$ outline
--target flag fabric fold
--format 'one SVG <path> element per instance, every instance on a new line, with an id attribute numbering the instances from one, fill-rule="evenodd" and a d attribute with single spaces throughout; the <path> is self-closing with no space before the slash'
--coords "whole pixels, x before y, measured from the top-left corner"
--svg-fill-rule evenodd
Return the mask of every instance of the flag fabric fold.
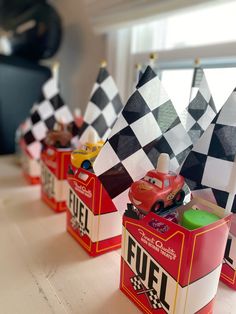
<path id="1" fill-rule="evenodd" d="M 183 161 L 192 146 L 191 140 L 181 123 L 174 107 L 171 101 L 163 88 L 159 79 L 150 66 L 148 66 L 138 83 L 136 91 L 132 94 L 113 128 L 111 133 L 96 160 L 93 167 L 96 174 L 117 207 L 122 212 L 124 210 L 128 200 L 127 194 L 130 186 L 133 182 L 141 178 L 151 169 L 156 168 L 157 160 L 160 154 L 164 152 L 170 155 L 172 170 L 176 170 Z"/>
<path id="2" fill-rule="evenodd" d="M 189 104 L 181 114 L 180 116 L 181 120 L 194 145 L 209 125 L 215 116 L 217 112 L 210 90 L 208 85 L 204 71 L 200 66 L 194 69 L 190 100 Z"/>
<path id="3" fill-rule="evenodd" d="M 98 138 L 105 141 L 107 138 L 123 107 L 123 105 L 116 85 L 111 75 L 107 71 L 106 67 L 102 66 L 99 71 L 98 76 L 94 85 L 90 96 L 90 100 L 87 106 L 84 116 L 84 121 L 82 126 L 79 132 L 80 139 L 80 143 L 84 143 L 88 141 L 89 134 L 91 130 L 96 132 Z"/>
<path id="4" fill-rule="evenodd" d="M 74 124 L 73 121 L 73 117 L 69 108 L 64 102 L 60 95 L 59 90 L 56 79 L 52 77 L 45 83 L 42 89 L 43 99 L 41 102 L 33 106 L 31 110 L 30 115 L 26 120 L 23 127 L 23 138 L 26 145 L 27 149 L 31 156 L 35 159 L 39 159 L 42 147 L 43 140 L 44 140 L 48 131 L 53 129 L 55 122 L 62 122 L 66 124 L 70 123 Z M 74 125 L 73 128 L 73 136 L 76 137 L 78 131 Z"/>
<path id="5" fill-rule="evenodd" d="M 230 96 L 222 108 L 190 152 L 183 164 L 180 170 L 180 174 L 184 176 L 187 184 L 192 192 L 193 196 L 200 196 L 213 202 L 225 208 L 229 211 L 236 212 L 236 162 L 235 158 L 236 152 L 236 88 Z"/>

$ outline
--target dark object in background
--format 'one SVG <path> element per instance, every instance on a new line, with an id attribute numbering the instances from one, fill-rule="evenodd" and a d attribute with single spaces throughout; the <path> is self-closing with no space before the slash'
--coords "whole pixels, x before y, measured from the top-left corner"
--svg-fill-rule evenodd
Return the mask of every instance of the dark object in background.
<path id="1" fill-rule="evenodd" d="M 0 154 L 8 154 L 13 153 L 15 149 L 15 145 L 14 141 L 15 137 L 15 132 L 20 123 L 23 122 L 28 115 L 33 103 L 41 98 L 41 91 L 43 83 L 51 76 L 51 71 L 47 68 L 26 60 L 14 57 L 0 56 L 0 135 L 1 141 L 0 150 Z"/>
<path id="2" fill-rule="evenodd" d="M 2 36 L 6 36 L 11 50 L 11 54 L 17 56 L 33 60 L 38 60 L 52 57 L 57 51 L 60 45 L 62 34 L 61 20 L 55 9 L 44 1 L 42 0 L 34 1 L 36 0 L 0 0 L 0 27 L 2 30 Z"/>

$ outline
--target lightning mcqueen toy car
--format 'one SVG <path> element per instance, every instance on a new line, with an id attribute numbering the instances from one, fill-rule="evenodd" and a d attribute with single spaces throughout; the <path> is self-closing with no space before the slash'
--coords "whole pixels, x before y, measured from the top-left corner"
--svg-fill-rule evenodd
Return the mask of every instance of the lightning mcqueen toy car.
<path id="1" fill-rule="evenodd" d="M 170 171 L 166 173 L 159 172 L 155 169 L 148 172 L 144 178 L 140 180 L 133 183 L 129 191 L 129 198 L 132 204 L 142 213 L 146 215 L 151 211 L 156 213 L 161 212 L 164 208 L 176 205 L 181 205 L 183 202 L 185 196 L 185 192 L 183 191 L 184 179 L 183 177 Z"/>

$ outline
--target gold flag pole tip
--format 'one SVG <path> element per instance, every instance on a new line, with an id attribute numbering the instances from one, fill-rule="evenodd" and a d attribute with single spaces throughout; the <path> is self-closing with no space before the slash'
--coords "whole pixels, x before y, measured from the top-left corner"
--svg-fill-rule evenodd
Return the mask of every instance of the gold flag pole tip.
<path id="1" fill-rule="evenodd" d="M 158 54 L 156 53 L 151 53 L 149 56 L 150 60 L 157 60 L 158 58 Z"/>
<path id="2" fill-rule="evenodd" d="M 196 58 L 194 61 L 195 66 L 201 65 L 200 64 L 200 58 Z"/>
<path id="3" fill-rule="evenodd" d="M 101 68 L 105 68 L 107 65 L 107 64 L 106 60 L 102 60 L 101 64 L 100 65 Z"/>

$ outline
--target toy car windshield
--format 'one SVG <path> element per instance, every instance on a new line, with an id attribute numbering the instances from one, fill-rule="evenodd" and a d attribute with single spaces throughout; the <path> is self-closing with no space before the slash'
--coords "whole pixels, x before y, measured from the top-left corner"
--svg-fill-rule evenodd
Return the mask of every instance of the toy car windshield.
<path id="1" fill-rule="evenodd" d="M 144 181 L 150 182 L 150 183 L 154 184 L 161 189 L 163 186 L 163 185 L 162 181 L 156 178 L 153 178 L 149 176 L 145 176 L 144 179 Z"/>

